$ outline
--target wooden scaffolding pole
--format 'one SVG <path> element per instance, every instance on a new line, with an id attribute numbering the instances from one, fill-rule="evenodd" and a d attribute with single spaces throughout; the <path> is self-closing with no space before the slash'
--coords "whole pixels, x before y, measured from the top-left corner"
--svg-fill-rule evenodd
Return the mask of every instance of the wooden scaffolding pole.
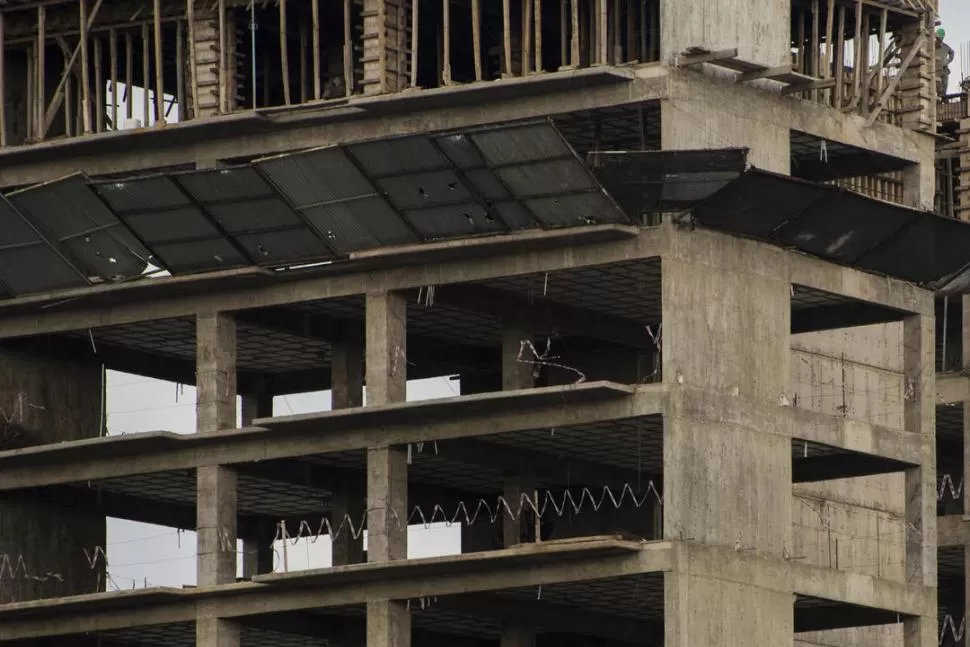
<path id="1" fill-rule="evenodd" d="M 199 94 L 198 73 L 196 61 L 195 15 L 194 10 L 195 0 L 186 0 L 186 11 L 188 27 L 188 49 L 190 88 L 191 104 L 192 102 L 191 118 L 197 118 L 199 113 Z"/>
<path id="2" fill-rule="evenodd" d="M 5 64 L 5 18 L 4 14 L 0 13 L 0 147 L 7 147 L 6 118 L 5 101 L 6 93 Z"/>
<path id="3" fill-rule="evenodd" d="M 281 67 L 282 81 L 285 105 L 291 105 L 291 91 L 290 84 L 286 18 L 287 20 L 287 5 L 286 0 L 279 0 L 279 29 L 280 45 Z"/>
<path id="4" fill-rule="evenodd" d="M 81 32 L 80 37 L 81 58 L 82 110 L 82 119 L 84 134 L 92 132 L 89 69 L 88 41 L 87 0 L 80 0 L 79 4 Z"/>
<path id="5" fill-rule="evenodd" d="M 164 73 L 163 46 L 161 22 L 161 0 L 154 0 L 153 11 L 154 45 L 155 69 L 155 95 L 156 125 L 164 125 L 165 121 L 164 100 Z"/>
<path id="6" fill-rule="evenodd" d="M 313 59 L 312 64 L 314 99 L 319 100 L 322 96 L 322 85 L 320 61 L 321 56 L 320 47 L 320 34 L 319 36 L 320 25 L 319 4 L 320 0 L 311 0 L 312 22 L 312 55 Z"/>
<path id="7" fill-rule="evenodd" d="M 82 37 L 81 41 L 74 49 L 68 61 L 66 61 L 62 75 L 51 102 L 47 109 L 46 115 L 41 129 L 44 134 L 50 129 L 57 112 L 65 98 L 65 86 L 67 83 L 72 69 L 81 50 L 81 44 L 86 40 Z M 82 20 L 82 34 L 86 34 L 96 17 L 103 0 L 97 0 L 86 20 Z M 85 4 L 86 10 L 86 0 L 82 0 Z"/>
<path id="8" fill-rule="evenodd" d="M 35 113 L 35 122 L 37 126 L 37 140 L 43 140 L 46 134 L 42 126 L 44 122 L 44 112 L 46 105 L 46 91 L 45 87 L 46 73 L 46 8 L 43 4 L 37 7 L 38 30 L 36 52 L 37 50 L 37 76 L 36 87 L 37 99 L 34 105 Z"/>

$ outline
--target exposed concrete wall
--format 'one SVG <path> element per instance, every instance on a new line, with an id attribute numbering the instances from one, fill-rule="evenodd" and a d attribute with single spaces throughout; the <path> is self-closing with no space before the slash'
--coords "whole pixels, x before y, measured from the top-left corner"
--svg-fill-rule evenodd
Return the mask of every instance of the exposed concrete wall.
<path id="1" fill-rule="evenodd" d="M 95 592 L 104 589 L 104 561 L 101 557 L 93 568 L 89 563 L 84 550 L 93 555 L 97 547 L 105 547 L 106 529 L 104 516 L 55 506 L 48 502 L 34 503 L 5 499 L 0 502 L 0 603 Z M 99 436 L 101 428 L 101 368 L 97 365 L 82 365 L 0 351 L 0 447 L 6 449 L 67 441 Z"/>
<path id="2" fill-rule="evenodd" d="M 868 574 L 897 581 L 906 581 L 906 529 L 903 473 L 796 485 L 793 498 L 793 554 L 806 563 Z M 904 427 L 903 324 L 895 323 L 792 336 L 792 390 L 798 407 L 835 415 L 841 415 L 895 428 Z M 857 647 L 902 645 L 902 626 L 889 626 L 798 634 L 795 647 L 818 645 L 841 647 Z"/>
<path id="3" fill-rule="evenodd" d="M 903 428 L 905 378 L 903 378 L 902 323 L 888 324 L 797 335 L 792 337 L 792 389 L 795 406 L 826 414 L 839 415 L 897 429 Z"/>
<path id="4" fill-rule="evenodd" d="M 791 63 L 790 43 L 791 5 L 790 0 L 708 0 L 704 2 L 661 2 L 661 38 L 662 60 L 669 61 L 672 57 L 690 47 L 703 47 L 713 51 L 736 48 L 739 58 L 768 66 L 779 66 Z"/>

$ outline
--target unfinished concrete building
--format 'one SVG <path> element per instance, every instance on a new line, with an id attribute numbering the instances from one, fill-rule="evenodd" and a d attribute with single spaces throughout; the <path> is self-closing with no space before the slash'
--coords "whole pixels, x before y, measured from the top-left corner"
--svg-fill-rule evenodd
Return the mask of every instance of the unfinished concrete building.
<path id="1" fill-rule="evenodd" d="M 938 496 L 938 485 L 962 483 L 967 450 L 963 296 L 970 281 L 967 224 L 939 212 L 933 0 L 153 0 L 15 0 L 0 8 L 0 645 L 395 647 L 417 646 L 746 645 L 962 645 L 967 534 L 962 509 Z M 196 531 L 196 585 L 114 590 L 104 534 L 108 516 Z M 105 434 L 106 369 L 195 385 L 197 433 Z M 461 554 L 409 560 L 408 526 L 445 521 L 461 528 Z M 292 572 L 273 562 L 276 543 L 310 536 L 332 541 L 334 567 Z M 273 410 L 273 397 L 331 389 L 332 409 L 299 416 Z M 407 380 L 458 375 L 460 396 L 407 402 Z"/>

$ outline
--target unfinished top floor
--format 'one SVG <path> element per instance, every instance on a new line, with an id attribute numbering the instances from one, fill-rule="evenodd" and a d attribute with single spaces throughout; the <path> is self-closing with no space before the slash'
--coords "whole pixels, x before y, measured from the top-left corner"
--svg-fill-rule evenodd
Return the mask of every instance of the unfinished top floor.
<path id="1" fill-rule="evenodd" d="M 400 132 L 393 122 L 400 119 L 415 128 L 467 126 L 488 121 L 480 107 L 493 101 L 490 112 L 515 111 L 519 117 L 559 113 L 566 104 L 557 95 L 572 94 L 571 103 L 612 109 L 639 99 L 680 99 L 685 112 L 693 113 L 692 104 L 726 105 L 684 78 L 720 77 L 721 84 L 749 86 L 740 112 L 783 123 L 811 122 L 802 131 L 829 130 L 828 139 L 893 154 L 909 135 L 880 136 L 880 124 L 930 132 L 935 128 L 932 10 L 928 0 L 722 0 L 712 3 L 647 0 L 515 0 L 484 2 L 352 0 L 328 2 L 302 0 L 190 2 L 166 0 L 105 3 L 95 0 L 8 3 L 0 12 L 3 102 L 0 108 L 0 184 L 10 186 L 52 179 L 52 171 L 123 172 L 167 165 L 228 160 Z M 648 116 L 627 116 L 624 123 L 606 123 L 593 145 L 606 150 L 616 146 L 608 133 L 628 130 L 636 149 L 686 147 L 670 137 L 661 142 L 659 125 Z M 172 155 L 172 147 L 189 142 L 209 160 Z M 152 164 L 130 158 L 134 141 L 154 159 Z M 291 131 L 273 143 L 259 142 L 267 131 Z M 99 157 L 109 150 L 124 160 L 105 165 Z M 631 79 L 650 81 L 650 88 L 632 92 Z M 461 123 L 449 123 L 448 108 L 464 113 Z M 229 138 L 230 152 L 212 142 Z M 604 85 L 623 92 L 603 97 Z M 791 120 L 781 113 L 794 110 L 803 116 Z M 254 143 L 237 141 L 243 134 L 254 136 Z M 158 139 L 142 136 L 147 132 L 165 132 Z M 315 126 L 297 135 L 292 128 Z M 787 173 L 788 163 L 771 168 Z M 191 124 L 205 125 L 203 136 Z"/>

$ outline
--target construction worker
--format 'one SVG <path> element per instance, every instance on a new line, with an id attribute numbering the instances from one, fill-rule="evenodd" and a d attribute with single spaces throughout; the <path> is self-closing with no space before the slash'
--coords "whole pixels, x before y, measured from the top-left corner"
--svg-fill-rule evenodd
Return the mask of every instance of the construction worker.
<path id="1" fill-rule="evenodd" d="M 949 65 L 953 62 L 955 54 L 953 49 L 947 45 L 944 41 L 946 34 L 945 30 L 940 26 L 936 31 L 936 52 L 937 80 L 938 84 L 937 88 L 938 96 L 942 97 L 946 95 L 948 90 L 949 76 Z"/>

